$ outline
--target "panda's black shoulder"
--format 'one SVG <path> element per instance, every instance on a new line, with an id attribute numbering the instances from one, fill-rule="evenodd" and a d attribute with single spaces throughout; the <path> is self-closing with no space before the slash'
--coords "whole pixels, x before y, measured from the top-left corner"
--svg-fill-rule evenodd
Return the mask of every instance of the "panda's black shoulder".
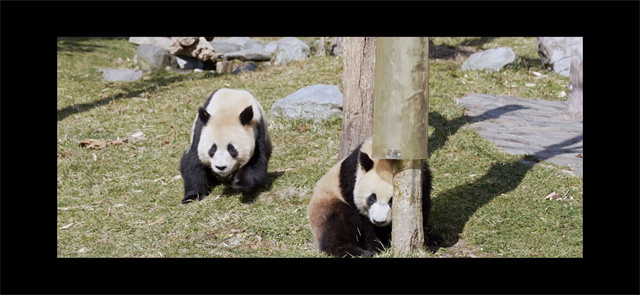
<path id="1" fill-rule="evenodd" d="M 358 166 L 358 160 L 360 152 L 361 144 L 351 152 L 342 162 L 340 166 L 339 179 L 339 184 L 341 191 L 342 195 L 347 202 L 351 205 L 355 206 L 353 198 L 353 192 L 355 187 L 356 177 L 356 173 Z"/>

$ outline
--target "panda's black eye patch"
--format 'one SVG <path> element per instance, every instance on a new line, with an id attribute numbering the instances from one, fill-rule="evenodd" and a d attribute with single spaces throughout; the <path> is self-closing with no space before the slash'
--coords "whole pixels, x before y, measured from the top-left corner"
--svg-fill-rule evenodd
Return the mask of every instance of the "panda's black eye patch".
<path id="1" fill-rule="evenodd" d="M 371 206 L 377 201 L 377 197 L 375 193 L 373 194 L 371 194 L 367 199 L 367 206 Z"/>
<path id="2" fill-rule="evenodd" d="M 217 145 L 215 144 L 213 144 L 208 153 L 210 157 L 214 157 L 213 156 L 217 150 Z"/>
<path id="3" fill-rule="evenodd" d="M 227 149 L 227 150 L 232 157 L 235 158 L 238 156 L 238 152 L 232 144 L 228 144 Z"/>
<path id="4" fill-rule="evenodd" d="M 361 152 L 360 155 L 360 164 L 366 173 L 367 172 L 373 168 L 374 164 L 374 163 L 369 156 L 365 153 Z"/>

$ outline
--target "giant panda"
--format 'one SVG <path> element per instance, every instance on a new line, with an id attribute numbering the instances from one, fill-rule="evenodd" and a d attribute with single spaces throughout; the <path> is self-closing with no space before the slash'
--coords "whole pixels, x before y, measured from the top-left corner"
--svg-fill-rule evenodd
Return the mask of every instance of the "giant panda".
<path id="1" fill-rule="evenodd" d="M 222 88 L 213 92 L 199 109 L 192 126 L 190 146 L 182 155 L 179 168 L 184 182 L 184 193 L 183 204 L 196 200 L 200 200 L 210 193 L 210 189 L 223 182 L 231 182 L 231 187 L 237 189 L 246 194 L 254 192 L 266 183 L 268 162 L 272 152 L 272 144 L 267 129 L 264 111 L 259 103 L 248 91 Z"/>
<path id="2" fill-rule="evenodd" d="M 372 140 L 370 136 L 347 156 L 332 167 L 316 184 L 313 195 L 307 207 L 307 214 L 315 241 L 316 245 L 320 251 L 335 257 L 370 256 L 390 246 L 391 234 L 393 184 L 392 179 L 392 160 L 384 159 L 372 159 Z M 440 235 L 428 232 L 428 222 L 430 214 L 431 204 L 430 194 L 431 190 L 431 174 L 427 163 L 423 162 L 421 173 L 423 226 L 425 234 L 425 245 L 436 245 L 444 241 Z"/>

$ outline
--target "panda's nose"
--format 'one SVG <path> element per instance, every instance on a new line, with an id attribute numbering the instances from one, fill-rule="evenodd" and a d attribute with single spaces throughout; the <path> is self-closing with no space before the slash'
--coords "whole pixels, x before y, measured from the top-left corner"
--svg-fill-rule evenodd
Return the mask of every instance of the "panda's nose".
<path id="1" fill-rule="evenodd" d="M 222 171 L 223 170 L 228 166 L 215 166 L 217 169 Z"/>

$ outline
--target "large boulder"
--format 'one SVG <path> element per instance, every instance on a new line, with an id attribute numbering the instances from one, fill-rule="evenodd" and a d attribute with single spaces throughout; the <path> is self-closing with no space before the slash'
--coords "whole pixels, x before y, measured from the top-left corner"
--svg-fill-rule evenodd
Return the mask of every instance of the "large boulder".
<path id="1" fill-rule="evenodd" d="M 164 69 L 168 66 L 175 68 L 178 66 L 175 56 L 171 55 L 168 51 L 158 46 L 150 44 L 140 44 L 137 49 L 136 53 L 135 60 L 139 65 L 141 70 L 148 71 L 160 71 Z"/>
<path id="2" fill-rule="evenodd" d="M 494 49 L 490 49 L 470 55 L 468 59 L 463 62 L 462 66 L 462 70 L 484 70 L 487 72 L 498 71 L 504 66 L 515 61 L 516 54 L 511 48 L 507 47 L 501 47 Z"/>
<path id="3" fill-rule="evenodd" d="M 241 48 L 239 45 L 217 40 L 214 40 L 210 42 L 211 45 L 217 53 L 218 52 L 224 54 L 228 52 L 232 52 L 241 50 Z"/>
<path id="4" fill-rule="evenodd" d="M 277 46 L 273 52 L 272 63 L 275 65 L 284 65 L 290 62 L 303 60 L 309 58 L 310 52 L 310 47 L 305 43 L 299 39 L 294 37 L 285 37 L 277 41 Z"/>
<path id="5" fill-rule="evenodd" d="M 325 120 L 331 117 L 342 117 L 343 96 L 338 87 L 333 85 L 318 84 L 305 87 L 275 102 L 270 109 L 270 117 L 282 117 L 288 119 L 309 119 L 318 122 Z"/>
<path id="6" fill-rule="evenodd" d="M 547 67 L 552 67 L 555 73 L 568 77 L 571 63 L 571 60 L 575 58 L 582 60 L 583 58 L 583 37 L 537 37 L 537 50 L 543 65 Z"/>
<path id="7" fill-rule="evenodd" d="M 268 61 L 272 58 L 269 53 L 262 49 L 257 49 L 245 49 L 238 51 L 224 53 L 224 59 L 227 60 L 254 61 Z"/>

